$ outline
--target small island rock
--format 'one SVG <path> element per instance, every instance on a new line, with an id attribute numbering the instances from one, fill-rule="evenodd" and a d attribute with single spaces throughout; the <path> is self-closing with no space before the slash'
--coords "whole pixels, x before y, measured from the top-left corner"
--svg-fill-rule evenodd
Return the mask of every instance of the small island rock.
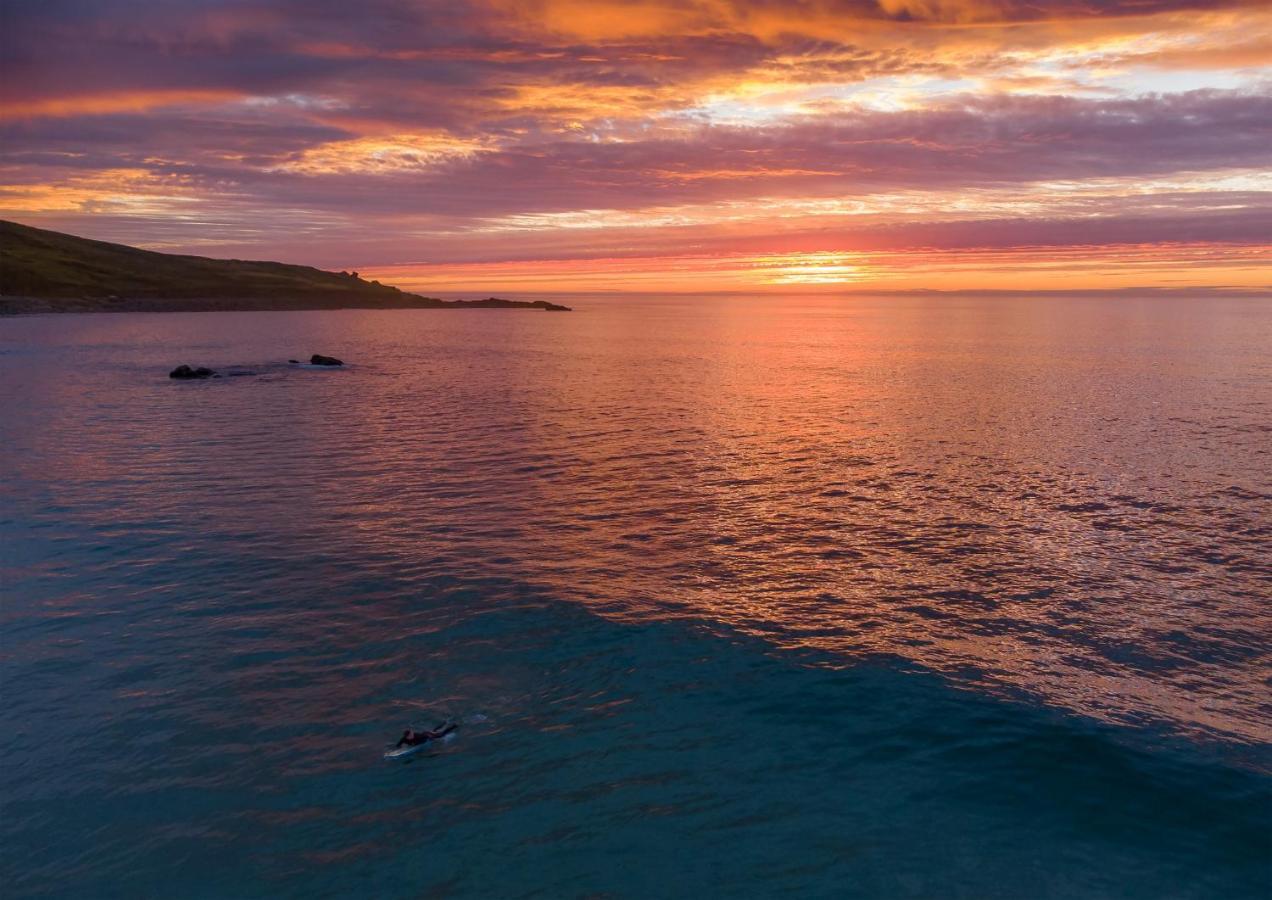
<path id="1" fill-rule="evenodd" d="M 329 366 L 342 366 L 343 362 L 339 359 L 318 354 L 312 354 L 310 361 L 310 365 Z"/>
<path id="2" fill-rule="evenodd" d="M 175 379 L 206 379 L 214 376 L 214 371 L 205 367 L 200 367 L 194 368 L 183 364 L 171 371 L 169 377 Z"/>

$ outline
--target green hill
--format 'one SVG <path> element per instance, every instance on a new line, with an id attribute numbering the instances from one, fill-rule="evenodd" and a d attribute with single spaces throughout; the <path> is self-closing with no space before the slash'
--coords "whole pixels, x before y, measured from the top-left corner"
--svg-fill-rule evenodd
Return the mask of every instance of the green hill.
<path id="1" fill-rule="evenodd" d="M 449 308 L 479 305 L 504 307 L 561 308 L 541 301 L 534 303 L 496 300 L 473 303 L 453 303 L 403 292 L 397 288 L 363 280 L 354 274 L 328 272 L 311 267 L 263 261 L 220 260 L 196 256 L 166 254 L 0 221 L 0 313 L 77 311 L 166 311 L 259 309 L 402 308 Z"/>

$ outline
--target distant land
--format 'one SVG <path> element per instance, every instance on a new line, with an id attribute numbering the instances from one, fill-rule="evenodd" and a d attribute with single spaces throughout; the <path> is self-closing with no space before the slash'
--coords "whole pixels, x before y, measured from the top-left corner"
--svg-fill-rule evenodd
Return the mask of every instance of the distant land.
<path id="1" fill-rule="evenodd" d="M 336 273 L 305 266 L 263 261 L 221 260 L 195 256 L 168 254 L 88 239 L 0 220 L 0 314 L 74 312 L 289 310 L 353 308 L 408 309 L 513 308 L 566 311 L 570 308 L 541 300 L 529 302 L 490 298 L 472 301 L 447 301 L 422 296 L 358 277 L 356 273 Z"/>

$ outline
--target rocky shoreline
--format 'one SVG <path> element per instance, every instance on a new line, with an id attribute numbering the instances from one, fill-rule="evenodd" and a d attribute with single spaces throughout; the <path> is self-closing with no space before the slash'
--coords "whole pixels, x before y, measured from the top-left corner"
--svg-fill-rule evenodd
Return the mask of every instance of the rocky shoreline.
<path id="1" fill-rule="evenodd" d="M 67 313 L 263 311 L 294 311 L 348 309 L 529 309 L 552 311 L 572 311 L 569 307 L 544 301 L 514 301 L 497 298 L 469 301 L 446 301 L 403 293 L 389 298 L 378 297 L 212 298 L 128 298 L 114 297 L 48 298 L 0 296 L 0 315 Z"/>

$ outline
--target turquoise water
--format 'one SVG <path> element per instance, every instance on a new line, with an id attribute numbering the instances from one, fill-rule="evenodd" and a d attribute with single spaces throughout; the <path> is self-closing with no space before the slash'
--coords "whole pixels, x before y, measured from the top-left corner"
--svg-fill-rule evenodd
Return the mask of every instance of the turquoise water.
<path id="1" fill-rule="evenodd" d="M 0 579 L 4 641 L 0 875 L 16 896 L 409 896 L 1264 897 L 1272 890 L 1267 632 L 1272 309 L 1257 301 L 1013 300 L 818 300 L 578 300 L 570 316 L 508 311 L 94 315 L 0 320 Z M 457 740 L 403 765 L 380 760 L 403 726 L 463 721 Z M 190 385 L 165 378 L 181 362 L 257 373 Z M 343 371 L 290 370 L 286 358 L 330 352 L 352 363 Z"/>

